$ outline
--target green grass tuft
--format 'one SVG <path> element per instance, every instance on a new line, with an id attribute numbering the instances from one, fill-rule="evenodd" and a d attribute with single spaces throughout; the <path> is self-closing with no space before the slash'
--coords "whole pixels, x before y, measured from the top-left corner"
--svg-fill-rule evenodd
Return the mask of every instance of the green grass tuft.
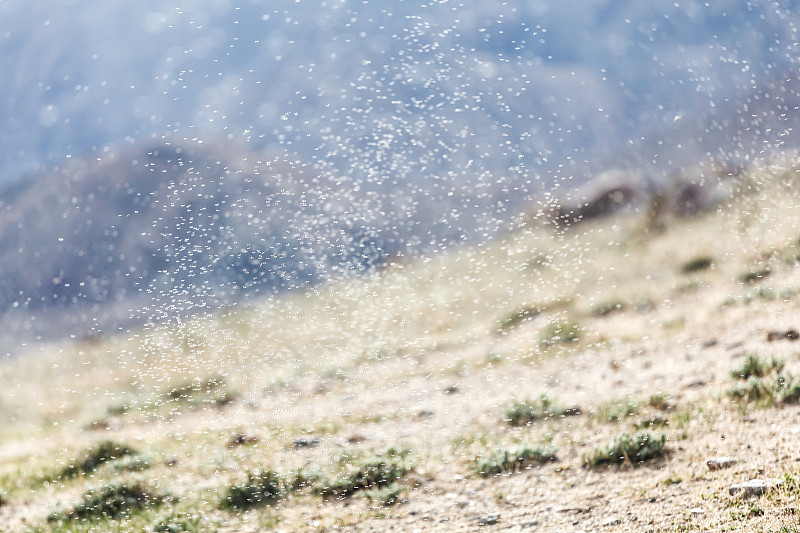
<path id="1" fill-rule="evenodd" d="M 693 259 L 687 262 L 682 265 L 681 270 L 684 274 L 688 274 L 703 271 L 711 268 L 714 263 L 711 257 L 704 256 L 700 256 Z"/>
<path id="2" fill-rule="evenodd" d="M 577 322 L 562 322 L 549 325 L 542 333 L 540 341 L 544 344 L 553 344 L 560 343 L 564 344 L 579 341 L 582 335 L 583 329 Z"/>
<path id="3" fill-rule="evenodd" d="M 745 383 L 737 383 L 728 388 L 725 394 L 735 402 L 754 403 L 763 408 L 774 406 L 776 398 L 774 384 L 758 377 L 750 377 Z"/>
<path id="4" fill-rule="evenodd" d="M 638 403 L 626 398 L 623 400 L 611 401 L 600 404 L 592 413 L 592 417 L 602 422 L 620 422 L 639 413 L 641 407 Z"/>
<path id="5" fill-rule="evenodd" d="M 184 383 L 169 390 L 163 394 L 164 399 L 170 402 L 185 404 L 191 407 L 206 404 L 216 405 L 220 407 L 226 405 L 234 400 L 236 396 L 226 385 L 225 378 L 218 376 L 213 376 L 204 380 L 198 379 Z"/>
<path id="6" fill-rule="evenodd" d="M 789 404 L 795 404 L 800 403 L 800 380 L 796 380 L 791 376 L 780 376 L 777 380 L 778 384 L 780 387 L 778 391 L 778 400 L 780 405 Z"/>
<path id="7" fill-rule="evenodd" d="M 174 512 L 156 521 L 151 528 L 154 533 L 202 533 L 208 531 L 204 524 L 199 514 L 180 513 Z"/>
<path id="8" fill-rule="evenodd" d="M 280 476 L 271 470 L 264 470 L 255 473 L 249 472 L 246 482 L 228 487 L 220 506 L 224 509 L 231 509 L 242 510 L 273 503 L 280 499 L 286 491 L 285 481 Z"/>
<path id="9" fill-rule="evenodd" d="M 746 306 L 756 301 L 768 302 L 776 300 L 778 296 L 774 290 L 768 287 L 758 287 L 757 289 L 749 292 L 744 296 L 742 301 Z"/>
<path id="10" fill-rule="evenodd" d="M 670 425 L 668 420 L 660 416 L 655 416 L 638 421 L 635 425 L 637 428 L 644 429 L 652 429 L 658 427 L 662 427 Z"/>
<path id="11" fill-rule="evenodd" d="M 762 280 L 767 277 L 771 274 L 771 270 L 768 266 L 763 268 L 760 268 L 751 270 L 744 273 L 739 276 L 739 282 L 747 284 L 754 284 Z"/>
<path id="12" fill-rule="evenodd" d="M 346 498 L 360 491 L 385 487 L 399 480 L 412 469 L 406 464 L 405 458 L 408 454 L 409 450 L 399 450 L 391 449 L 370 459 L 348 467 L 334 479 L 324 481 L 317 485 L 315 492 L 324 497 Z"/>
<path id="13" fill-rule="evenodd" d="M 308 471 L 301 468 L 297 468 L 288 482 L 288 489 L 291 491 L 297 492 L 317 486 L 322 479 L 322 476 L 316 471 Z"/>
<path id="14" fill-rule="evenodd" d="M 661 411 L 671 411 L 674 407 L 672 401 L 672 397 L 668 394 L 661 392 L 650 395 L 646 403 L 648 406 L 652 407 Z"/>
<path id="15" fill-rule="evenodd" d="M 534 448 L 523 446 L 515 450 L 497 450 L 489 455 L 477 458 L 474 469 L 476 473 L 482 477 L 487 477 L 506 474 L 510 474 L 524 470 L 538 464 L 556 461 L 557 448 L 547 445 L 541 445 Z"/>
<path id="16" fill-rule="evenodd" d="M 627 306 L 622 302 L 618 300 L 613 300 L 598 305 L 592 309 L 591 313 L 592 315 L 601 317 L 609 315 L 616 312 L 620 312 L 625 310 Z"/>
<path id="17" fill-rule="evenodd" d="M 743 521 L 764 515 L 764 510 L 754 502 L 750 502 L 741 506 L 738 508 L 729 512 L 732 520 Z"/>
<path id="18" fill-rule="evenodd" d="M 626 433 L 617 436 L 606 448 L 596 448 L 592 455 L 586 459 L 586 464 L 592 467 L 629 462 L 635 466 L 643 462 L 663 455 L 665 451 L 666 436 L 662 433 L 657 435 L 647 431 L 642 431 L 632 436 Z"/>
<path id="19" fill-rule="evenodd" d="M 779 374 L 773 379 L 751 377 L 744 383 L 738 382 L 727 389 L 726 395 L 743 408 L 745 404 L 754 404 L 761 408 L 767 408 L 800 403 L 800 381 L 789 375 Z"/>
<path id="20" fill-rule="evenodd" d="M 71 478 L 92 473 L 98 469 L 103 464 L 123 458 L 123 457 L 135 455 L 139 452 L 129 446 L 109 440 L 104 440 L 96 446 L 85 451 L 82 458 L 78 461 L 63 468 L 57 476 L 58 479 Z"/>
<path id="21" fill-rule="evenodd" d="M 537 316 L 542 312 L 540 308 L 531 306 L 521 308 L 508 315 L 499 321 L 498 331 L 502 333 L 507 331 L 526 321 L 527 321 Z"/>
<path id="22" fill-rule="evenodd" d="M 368 490 L 364 491 L 364 496 L 369 500 L 382 506 L 386 507 L 394 505 L 400 501 L 400 496 L 405 487 L 397 483 L 392 483 L 383 487 Z"/>
<path id="23" fill-rule="evenodd" d="M 781 372 L 784 367 L 784 361 L 773 357 L 771 360 L 762 359 L 756 354 L 749 354 L 741 366 L 735 369 L 730 373 L 733 378 L 745 380 L 755 377 L 763 377 L 773 372 Z"/>
<path id="24" fill-rule="evenodd" d="M 137 483 L 124 483 L 104 485 L 98 488 L 92 489 L 83 494 L 83 500 L 66 513 L 57 513 L 48 517 L 48 521 L 71 521 L 82 520 L 115 519 L 128 516 L 135 511 L 162 504 L 165 500 L 164 496 L 153 492 L 147 486 Z"/>
<path id="25" fill-rule="evenodd" d="M 509 406 L 505 412 L 505 420 L 509 425 L 517 427 L 530 425 L 535 421 L 557 417 L 580 415 L 580 409 L 575 407 L 565 408 L 554 404 L 546 395 L 542 395 L 538 400 L 533 400 L 516 401 Z"/>
<path id="26" fill-rule="evenodd" d="M 740 409 L 744 410 L 747 404 L 753 404 L 760 408 L 765 408 L 800 403 L 800 380 L 789 374 L 783 374 L 784 361 L 773 357 L 769 360 L 763 359 L 754 354 L 750 354 L 742 365 L 731 372 L 731 376 L 736 380 L 726 391 L 726 396 L 738 404 Z"/>
<path id="27" fill-rule="evenodd" d="M 139 472 L 150 469 L 154 466 L 154 461 L 152 457 L 145 455 L 135 455 L 128 455 L 121 459 L 112 461 L 109 466 L 113 471 L 118 473 L 127 472 Z"/>

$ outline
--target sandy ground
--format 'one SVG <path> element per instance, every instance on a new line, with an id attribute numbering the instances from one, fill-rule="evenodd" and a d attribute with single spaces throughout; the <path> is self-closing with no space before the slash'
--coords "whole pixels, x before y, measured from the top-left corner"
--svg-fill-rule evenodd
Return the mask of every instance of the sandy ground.
<path id="1" fill-rule="evenodd" d="M 736 530 L 793 531 L 800 523 L 795 515 L 797 494 L 780 489 L 751 503 L 728 495 L 729 485 L 755 478 L 779 478 L 800 473 L 800 406 L 742 410 L 723 393 L 734 382 L 729 373 L 751 353 L 786 358 L 788 372 L 800 370 L 796 342 L 789 340 L 767 341 L 768 331 L 789 329 L 800 320 L 796 301 L 759 302 L 707 312 L 706 301 L 720 301 L 713 286 L 677 297 L 665 308 L 623 312 L 593 319 L 585 327 L 596 331 L 639 326 L 644 334 L 639 339 L 543 349 L 536 357 L 487 362 L 485 355 L 540 342 L 525 329 L 536 329 L 535 320 L 504 335 L 488 335 L 465 344 L 423 354 L 363 363 L 329 377 L 315 377 L 223 409 L 185 414 L 168 423 L 130 423 L 115 432 L 117 439 L 159 438 L 169 434 L 243 431 L 271 444 L 253 448 L 247 458 L 287 472 L 298 465 L 329 463 L 336 454 L 408 446 L 417 470 L 408 477 L 401 502 L 391 507 L 372 506 L 365 498 L 323 502 L 312 496 L 292 498 L 271 511 L 281 518 L 275 528 L 282 531 L 472 531 L 477 529 L 523 531 L 627 531 Z M 668 418 L 666 456 L 643 464 L 590 468 L 584 464 L 587 456 L 622 432 L 636 432 L 635 424 L 656 413 Z M 558 461 L 517 473 L 484 479 L 472 473 L 473 458 L 493 449 L 512 449 L 520 442 L 535 444 L 546 440 L 558 448 Z M 536 398 L 543 393 L 560 403 L 579 406 L 584 414 L 513 429 L 502 420 L 510 399 Z M 644 401 L 656 392 L 669 395 L 669 411 L 647 408 L 621 422 L 603 422 L 591 413 L 605 402 Z M 262 531 L 257 512 L 224 531 Z M 730 456 L 736 460 L 731 468 L 710 472 L 705 462 L 713 456 Z M 291 443 L 299 437 L 320 442 L 313 448 L 294 449 Z M 679 329 L 669 323 L 676 308 L 685 317 Z M 788 268 L 782 275 L 789 281 L 796 271 Z M 212 488 L 217 480 L 200 481 Z"/>
<path id="2" fill-rule="evenodd" d="M 781 221 L 792 235 L 776 240 L 745 237 L 750 230 L 726 214 L 717 215 L 739 230 L 737 244 L 757 242 L 759 246 L 727 261 L 732 266 L 682 278 L 674 273 L 688 257 L 678 257 L 686 247 L 715 254 L 718 228 L 701 219 L 660 237 L 663 257 L 632 246 L 643 257 L 626 273 L 601 257 L 588 263 L 573 294 L 549 297 L 550 304 L 539 314 L 501 332 L 493 324 L 526 301 L 524 293 L 502 308 L 488 310 L 483 289 L 495 282 L 491 271 L 477 284 L 478 296 L 458 286 L 458 316 L 490 317 L 460 334 L 445 318 L 405 309 L 386 324 L 385 338 L 406 315 L 455 335 L 427 333 L 426 341 L 402 344 L 396 351 L 355 357 L 346 348 L 366 342 L 358 327 L 319 337 L 323 327 L 300 309 L 293 323 L 304 323 L 286 334 L 283 346 L 325 343 L 325 361 L 310 358 L 291 378 L 276 362 L 258 364 L 261 338 L 245 331 L 246 343 L 226 342 L 226 367 L 186 340 L 173 363 L 161 351 L 147 352 L 120 366 L 125 343 L 97 350 L 118 355 L 108 360 L 90 359 L 91 347 L 57 350 L 37 363 L 9 363 L 2 378 L 10 383 L 34 376 L 18 394 L 11 383 L 1 396 L 6 411 L 29 412 L 33 431 L 20 420 L 6 423 L 12 433 L 0 441 L 0 477 L 9 500 L 0 507 L 0 531 L 49 530 L 43 519 L 55 504 L 69 505 L 96 479 L 41 485 L 35 477 L 74 456 L 83 448 L 107 437 L 153 451 L 157 465 L 141 472 L 118 474 L 166 487 L 204 520 L 202 529 L 225 531 L 696 531 L 800 531 L 800 446 L 800 405 L 766 406 L 731 401 L 725 392 L 737 382 L 730 374 L 750 355 L 785 360 L 784 374 L 800 375 L 799 339 L 768 339 L 769 332 L 800 328 L 799 265 L 785 256 L 793 245 L 780 245 L 800 234 L 790 196 Z M 298 468 L 331 472 L 343 454 L 366 457 L 391 447 L 408 449 L 413 471 L 405 476 L 399 503 L 386 507 L 359 495 L 339 501 L 301 492 L 272 505 L 239 514 L 220 510 L 215 503 L 226 485 L 249 469 L 268 467 L 287 474 Z M 238 393 L 233 401 L 165 412 L 142 409 L 98 418 L 133 382 L 151 380 L 153 389 L 168 386 L 157 362 L 174 372 L 203 368 L 205 373 L 225 372 Z M 634 434 L 643 421 L 658 416 L 667 424 L 650 430 L 666 434 L 666 455 L 643 463 L 590 467 L 586 459 L 624 432 Z M 543 443 L 556 447 L 556 461 L 485 479 L 475 473 L 476 460 L 492 452 Z M 536 399 L 545 394 L 559 405 L 580 408 L 581 415 L 543 420 L 515 428 L 505 422 L 505 411 L 514 400 Z M 577 299 L 582 295 L 611 293 L 618 288 L 627 295 L 649 293 L 646 305 L 628 301 L 623 309 L 603 315 Z M 542 332 L 564 315 L 580 320 L 581 334 L 578 341 L 543 343 Z M 728 494 L 730 485 L 756 478 L 781 478 L 784 484 L 752 500 Z M 770 276 L 752 283 L 736 279 L 736 274 L 758 262 L 769 261 Z M 613 220 L 585 232 L 598 242 L 613 242 L 620 234 Z M 603 420 L 604 408 L 628 402 L 639 406 L 620 421 Z M 710 471 L 705 461 L 720 455 L 734 458 L 731 467 Z M 252 444 L 233 447 L 226 443 L 237 434 L 255 438 Z M 97 472 L 99 482 L 115 477 L 109 468 Z M 107 530 L 136 531 L 143 528 L 132 523 Z M 548 279 L 557 280 L 574 275 L 562 268 Z M 647 405 L 653 395 L 667 397 L 663 405 Z M 283 321 L 261 327 L 272 336 Z M 776 227 L 768 217 L 757 217 L 766 228 Z M 583 269 L 571 250 L 574 271 Z M 553 242 L 569 242 L 569 234 Z M 365 318 L 371 311 L 357 307 Z"/>

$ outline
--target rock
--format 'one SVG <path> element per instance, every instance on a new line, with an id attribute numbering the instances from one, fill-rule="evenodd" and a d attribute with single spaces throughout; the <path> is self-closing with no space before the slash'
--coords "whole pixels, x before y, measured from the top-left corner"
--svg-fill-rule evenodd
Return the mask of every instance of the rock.
<path id="1" fill-rule="evenodd" d="M 774 330 L 767 333 L 767 341 L 771 342 L 779 340 L 790 340 L 792 341 L 800 339 L 800 333 L 794 329 L 790 329 L 785 331 L 778 331 Z"/>
<path id="2" fill-rule="evenodd" d="M 241 433 L 235 435 L 229 440 L 228 445 L 230 447 L 234 447 L 244 445 L 250 445 L 254 444 L 258 442 L 258 438 L 254 436 L 242 434 Z"/>
<path id="3" fill-rule="evenodd" d="M 690 511 L 690 514 L 695 515 L 702 515 L 706 512 L 705 511 L 703 508 L 697 507 L 696 508 L 692 508 Z"/>
<path id="4" fill-rule="evenodd" d="M 298 448 L 315 447 L 319 445 L 319 440 L 315 438 L 310 439 L 306 439 L 300 438 L 302 439 L 297 439 L 293 441 L 293 447 Z"/>
<path id="5" fill-rule="evenodd" d="M 684 388 L 698 388 L 703 387 L 707 385 L 707 382 L 701 379 L 697 380 L 695 380 L 685 385 L 684 384 Z"/>
<path id="6" fill-rule="evenodd" d="M 461 392 L 460 388 L 458 384 L 454 384 L 444 389 L 444 394 L 448 395 L 452 394 L 456 394 Z"/>
<path id="7" fill-rule="evenodd" d="M 405 484 L 408 486 L 415 489 L 426 484 L 427 480 L 421 476 L 413 473 L 407 476 L 406 475 Z M 448 493 L 449 495 L 454 493 Z"/>
<path id="8" fill-rule="evenodd" d="M 347 443 L 350 444 L 355 444 L 364 442 L 368 439 L 364 435 L 357 433 L 354 434 L 347 438 Z"/>
<path id="9" fill-rule="evenodd" d="M 741 483 L 734 484 L 730 486 L 729 491 L 730 495 L 748 497 L 758 497 L 775 488 L 783 484 L 783 480 L 772 478 L 766 478 L 764 479 L 754 479 Z"/>
<path id="10" fill-rule="evenodd" d="M 711 199 L 707 198 L 708 194 L 698 183 L 682 183 L 674 191 L 672 195 L 672 212 L 679 217 L 685 217 L 693 215 L 702 210 L 711 203 Z"/>
<path id="11" fill-rule="evenodd" d="M 601 523 L 601 526 L 606 527 L 618 525 L 622 523 L 622 520 L 619 518 L 608 518 Z"/>
<path id="12" fill-rule="evenodd" d="M 735 463 L 735 459 L 731 457 L 712 457 L 707 460 L 706 464 L 709 470 L 718 470 L 727 468 L 731 467 Z"/>
<path id="13" fill-rule="evenodd" d="M 559 200 L 554 213 L 553 222 L 559 226 L 567 226 L 583 221 L 606 216 L 622 209 L 642 202 L 647 196 L 641 185 L 642 181 L 641 176 L 622 170 L 611 170 L 598 175 L 588 183 Z"/>
<path id="14" fill-rule="evenodd" d="M 479 526 L 494 525 L 498 523 L 500 518 L 499 514 L 490 514 L 479 518 L 478 523 Z"/>
<path id="15" fill-rule="evenodd" d="M 671 180 L 656 192 L 664 196 L 665 210 L 677 217 L 688 217 L 715 207 L 731 196 L 734 179 L 742 170 L 713 160 L 705 160 L 677 174 L 673 175 Z"/>
<path id="16" fill-rule="evenodd" d="M 92 430 L 105 430 L 118 431 L 122 426 L 122 422 L 119 418 L 115 417 L 111 417 L 106 419 L 105 418 L 93 421 L 85 429 Z"/>

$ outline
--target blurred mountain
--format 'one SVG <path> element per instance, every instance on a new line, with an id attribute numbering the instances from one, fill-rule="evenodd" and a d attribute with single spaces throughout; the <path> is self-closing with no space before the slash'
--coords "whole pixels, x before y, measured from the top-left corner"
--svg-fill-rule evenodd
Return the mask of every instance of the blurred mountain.
<path id="1" fill-rule="evenodd" d="M 0 0 L 0 140 L 0 182 L 8 188 L 0 199 L 0 303 L 9 335 L 32 338 L 117 329 L 142 320 L 210 309 L 253 295 L 307 285 L 323 279 L 360 272 L 394 253 L 435 250 L 447 243 L 491 236 L 544 190 L 572 190 L 602 170 L 630 167 L 654 183 L 701 160 L 748 161 L 774 150 L 798 146 L 800 91 L 796 72 L 800 2 L 579 0 L 457 4 L 449 1 L 212 0 L 68 1 L 41 4 L 35 9 L 21 0 Z"/>
<path id="2" fill-rule="evenodd" d="M 250 152 L 233 143 L 184 145 L 137 143 L 93 159 L 74 159 L 40 176 L 32 176 L 0 195 L 0 306 L 6 310 L 7 337 L 44 338 L 111 331 L 138 323 L 210 310 L 256 295 L 302 287 L 327 279 L 359 274 L 393 255 L 435 248 L 474 235 L 478 228 L 499 227 L 503 218 L 491 201 L 469 188 L 441 199 L 421 189 L 394 182 L 359 183 L 324 170 Z"/>
<path id="3" fill-rule="evenodd" d="M 112 0 L 48 2 L 33 9 L 25 0 L 5 0 L 0 3 L 0 116 L 0 173 L 5 181 L 19 179 L 26 171 L 58 164 L 66 155 L 85 156 L 136 138 L 179 140 L 227 138 L 251 144 L 253 149 L 281 149 L 300 159 L 333 166 L 342 174 L 364 181 L 390 172 L 401 180 L 421 181 L 447 173 L 459 182 L 481 175 L 535 192 L 564 176 L 584 176 L 617 164 L 647 165 L 667 173 L 703 132 L 676 141 L 672 125 L 707 114 L 796 68 L 800 2 L 581 0 L 513 0 L 506 2 L 457 4 L 446 0 L 381 2 L 310 0 L 144 0 L 134 3 Z M 762 147 L 739 147 L 720 136 L 719 152 L 758 152 Z M 637 148 L 643 142 L 661 149 L 657 154 Z"/>
<path id="4" fill-rule="evenodd" d="M 58 334 L 73 321 L 76 330 L 105 330 L 149 317 L 172 316 L 234 301 L 243 293 L 277 290 L 304 285 L 338 269 L 359 271 L 393 250 L 389 236 L 371 233 L 364 220 L 369 207 L 351 208 L 346 182 L 334 183 L 313 170 L 277 160 L 265 161 L 229 146 L 182 147 L 163 145 L 136 145 L 102 158 L 74 161 L 9 190 L 0 201 L 0 306 L 33 314 L 58 312 L 68 324 L 49 316 L 36 335 Z M 85 317 L 74 314 L 83 308 Z"/>

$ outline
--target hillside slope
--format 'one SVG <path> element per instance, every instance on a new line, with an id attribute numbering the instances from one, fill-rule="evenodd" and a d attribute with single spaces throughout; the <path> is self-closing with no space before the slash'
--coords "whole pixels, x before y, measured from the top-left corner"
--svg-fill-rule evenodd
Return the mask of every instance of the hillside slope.
<path id="1" fill-rule="evenodd" d="M 407 237 L 410 231 L 397 219 L 392 230 L 374 214 L 381 206 L 394 215 L 392 207 L 372 205 L 368 196 L 361 202 L 352 201 L 355 185 L 310 168 L 236 149 L 236 145 L 173 145 L 137 144 L 93 160 L 76 160 L 36 177 L 0 196 L 0 309 L 13 309 L 5 321 L 16 319 L 32 329 L 32 334 L 52 339 L 67 332 L 81 336 L 166 317 L 173 317 L 208 307 L 216 308 L 260 292 L 278 292 L 352 271 L 357 273 L 398 249 L 400 236 Z M 27 321 L 28 315 L 39 316 L 39 321 Z"/>
<path id="2" fill-rule="evenodd" d="M 88 337 L 234 304 L 263 293 L 275 293 L 360 274 L 396 254 L 428 252 L 452 243 L 489 236 L 510 223 L 511 210 L 502 207 L 519 204 L 481 187 L 432 185 L 438 192 L 386 174 L 362 182 L 325 169 L 249 151 L 234 143 L 158 143 L 137 143 L 104 153 L 101 157 L 70 160 L 48 172 L 30 176 L 29 180 L 0 194 L 0 315 L 8 327 L 0 333 L 0 350 L 15 352 L 14 346 L 28 341 Z"/>
<path id="3" fill-rule="evenodd" d="M 500 530 L 575 531 L 796 530 L 800 477 L 793 434 L 800 430 L 800 366 L 793 331 L 800 323 L 798 160 L 789 159 L 742 174 L 735 196 L 720 209 L 655 228 L 649 213 L 630 211 L 556 231 L 543 219 L 503 238 L 418 260 L 394 263 L 372 274 L 257 302 L 239 310 L 170 323 L 122 336 L 57 346 L 47 353 L 5 361 L 1 367 L 0 521 L 8 531 L 434 531 Z M 782 482 L 755 500 L 729 494 L 730 485 L 753 478 Z M 733 458 L 712 471 L 704 463 L 715 455 Z"/>

